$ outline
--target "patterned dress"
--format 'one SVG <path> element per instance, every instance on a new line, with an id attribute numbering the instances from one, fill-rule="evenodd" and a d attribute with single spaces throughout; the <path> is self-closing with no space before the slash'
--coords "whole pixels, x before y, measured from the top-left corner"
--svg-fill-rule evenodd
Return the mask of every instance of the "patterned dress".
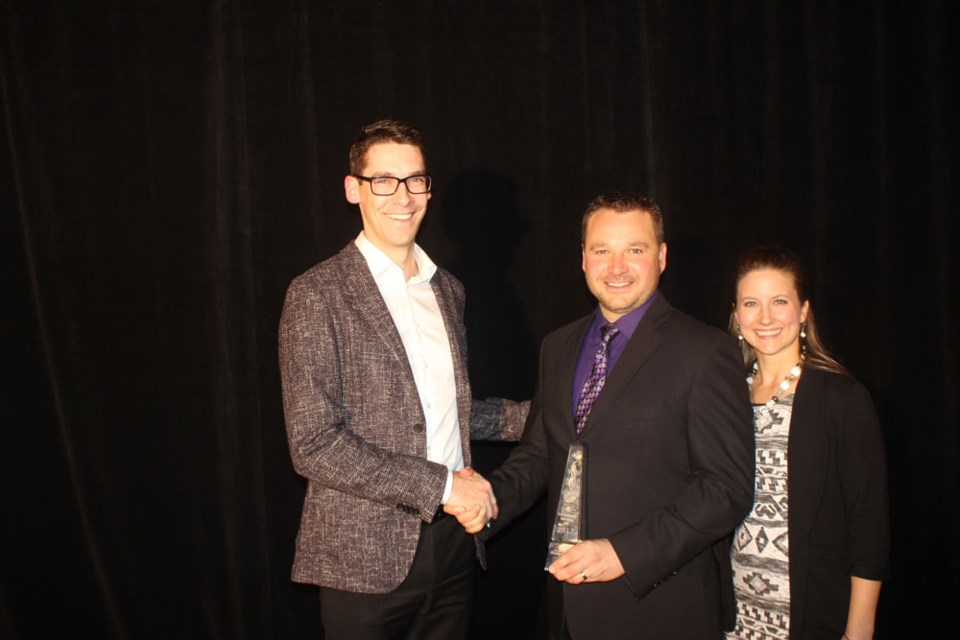
<path id="1" fill-rule="evenodd" d="M 789 640 L 790 603 L 788 532 L 788 497 L 787 488 L 788 470 L 787 449 L 793 398 L 792 394 L 775 403 L 754 405 L 754 421 L 756 444 L 755 502 L 752 511 L 737 529 L 731 556 L 733 569 L 737 612 L 736 627 L 726 635 L 727 640 Z"/>

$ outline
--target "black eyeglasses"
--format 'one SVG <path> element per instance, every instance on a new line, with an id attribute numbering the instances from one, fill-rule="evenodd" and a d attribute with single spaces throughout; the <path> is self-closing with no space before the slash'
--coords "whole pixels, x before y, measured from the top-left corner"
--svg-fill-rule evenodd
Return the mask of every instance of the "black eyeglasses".
<path id="1" fill-rule="evenodd" d="M 389 196 L 395 194 L 399 188 L 400 183 L 404 184 L 409 194 L 422 194 L 431 191 L 432 180 L 431 176 L 426 174 L 418 174 L 404 178 L 400 178 L 389 176 L 380 176 L 370 177 L 358 175 L 353 175 L 356 179 L 370 182 L 372 194 L 383 196 Z"/>

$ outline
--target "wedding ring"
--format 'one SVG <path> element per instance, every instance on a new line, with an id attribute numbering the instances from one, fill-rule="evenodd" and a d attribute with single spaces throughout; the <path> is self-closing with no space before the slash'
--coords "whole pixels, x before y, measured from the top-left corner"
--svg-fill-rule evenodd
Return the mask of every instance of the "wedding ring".
<path id="1" fill-rule="evenodd" d="M 586 581 L 587 579 L 587 574 L 583 571 L 582 570 L 579 574 L 583 581 Z"/>

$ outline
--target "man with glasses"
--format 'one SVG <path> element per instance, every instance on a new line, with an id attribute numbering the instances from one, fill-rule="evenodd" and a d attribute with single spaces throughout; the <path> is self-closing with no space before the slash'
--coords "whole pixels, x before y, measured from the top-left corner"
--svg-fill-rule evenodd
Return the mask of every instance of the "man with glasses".
<path id="1" fill-rule="evenodd" d="M 432 180 L 426 169 L 421 133 L 406 123 L 384 119 L 365 127 L 351 148 L 344 186 L 347 201 L 359 205 L 363 229 L 342 251 L 296 278 L 288 289 L 280 325 L 280 362 L 288 440 L 295 470 L 309 480 L 292 569 L 294 581 L 320 585 L 321 615 L 327 639 L 404 637 L 449 639 L 467 637 L 473 598 L 475 555 L 483 562 L 483 546 L 472 537 L 498 510 L 489 483 L 470 469 L 470 439 L 519 440 L 528 406 L 501 400 L 473 401 L 467 377 L 463 287 L 451 274 L 436 266 L 414 241 L 431 196 Z M 446 513 L 459 514 L 464 527 Z"/>

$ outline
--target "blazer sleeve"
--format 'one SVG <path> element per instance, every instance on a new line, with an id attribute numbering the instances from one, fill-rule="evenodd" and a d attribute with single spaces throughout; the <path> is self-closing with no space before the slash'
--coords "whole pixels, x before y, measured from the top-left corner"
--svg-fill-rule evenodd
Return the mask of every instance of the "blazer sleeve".
<path id="1" fill-rule="evenodd" d="M 470 420 L 470 435 L 472 440 L 485 441 L 502 441 L 515 442 L 520 440 L 523 434 L 530 407 L 530 401 L 517 402 L 500 398 L 488 398 L 484 400 L 473 399 Z"/>
<path id="2" fill-rule="evenodd" d="M 447 478 L 446 468 L 423 457 L 396 452 L 374 444 L 359 435 L 347 401 L 335 319 L 336 305 L 330 304 L 327 294 L 314 279 L 301 276 L 293 282 L 288 290 L 281 318 L 279 336 L 279 355 L 285 417 L 289 447 L 294 467 L 297 473 L 325 487 L 358 497 L 383 503 L 410 512 L 418 512 L 421 519 L 430 522 L 440 502 Z M 369 412 L 372 418 L 385 421 L 382 428 L 398 430 L 408 425 L 388 424 L 389 420 L 400 421 L 403 415 L 399 407 L 391 406 L 391 388 L 379 388 L 383 380 L 370 380 L 370 388 L 351 390 L 350 394 L 378 404 L 382 410 Z M 348 366 L 364 366 L 361 361 Z"/>
<path id="3" fill-rule="evenodd" d="M 641 597 L 676 573 L 682 566 L 729 534 L 748 513 L 753 501 L 754 447 L 752 419 L 747 391 L 742 375 L 742 361 L 733 343 L 725 336 L 719 334 L 708 346 L 691 384 L 686 413 L 689 476 L 671 504 L 652 512 L 637 523 L 609 537 L 625 569 L 626 582 L 637 597 Z"/>
<path id="4" fill-rule="evenodd" d="M 890 540 L 886 461 L 883 440 L 875 409 L 868 392 L 860 383 L 850 380 L 850 384 L 841 395 L 835 393 L 831 403 L 831 419 L 836 421 L 836 432 L 838 440 L 838 465 L 844 504 L 847 517 L 852 563 L 850 571 L 853 576 L 873 580 L 882 580 L 888 577 L 888 567 Z"/>

